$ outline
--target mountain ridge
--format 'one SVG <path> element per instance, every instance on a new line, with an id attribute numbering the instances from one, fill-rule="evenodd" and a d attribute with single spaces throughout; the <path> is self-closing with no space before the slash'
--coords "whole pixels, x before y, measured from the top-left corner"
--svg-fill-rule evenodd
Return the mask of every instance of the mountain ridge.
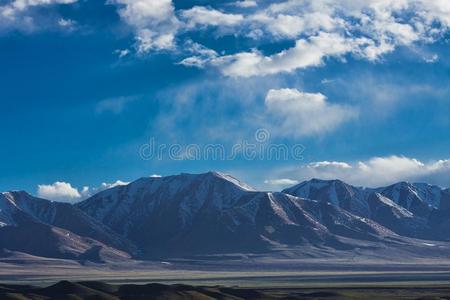
<path id="1" fill-rule="evenodd" d="M 83 201 L 73 205 L 36 198 L 22 191 L 0 193 L 0 235 L 11 237 L 11 232 L 19 232 L 23 239 L 37 227 L 55 237 L 49 241 L 49 245 L 63 245 L 63 253 L 49 251 L 48 256 L 64 257 L 64 253 L 70 253 L 70 259 L 84 259 L 101 260 L 101 251 L 106 251 L 108 259 L 140 259 L 149 260 L 161 258 L 246 253 L 276 257 L 311 257 L 336 256 L 356 251 L 365 255 L 380 256 L 392 251 L 415 257 L 447 257 L 445 249 L 450 249 L 449 238 L 446 227 L 450 222 L 450 210 L 446 209 L 446 190 L 423 184 L 400 183 L 376 189 L 352 186 L 340 180 L 326 180 L 314 179 L 300 183 L 281 192 L 268 192 L 258 191 L 230 175 L 217 172 L 198 174 L 183 173 L 164 177 L 142 177 L 126 185 L 117 186 L 100 192 Z M 64 236 L 72 236 L 77 240 L 81 250 L 74 250 L 66 245 L 70 242 Z M 46 251 L 35 251 L 34 254 L 45 255 Z M 17 243 L 11 250 L 21 251 Z M 416 209 L 427 207 L 426 214 Z M 30 248 L 23 247 L 23 252 L 30 252 Z M 4 243 L 2 247 L 8 249 L 11 245 Z"/>

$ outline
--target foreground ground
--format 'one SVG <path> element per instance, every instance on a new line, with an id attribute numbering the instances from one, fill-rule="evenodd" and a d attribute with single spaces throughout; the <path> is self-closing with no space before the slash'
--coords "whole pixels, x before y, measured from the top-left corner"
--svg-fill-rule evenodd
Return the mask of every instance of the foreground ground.
<path id="1" fill-rule="evenodd" d="M 0 258 L 0 299 L 251 299 L 427 299 L 450 299 L 450 262 L 446 260 L 402 260 L 396 257 L 389 261 L 385 259 L 344 258 L 302 259 L 268 259 L 263 257 L 233 256 L 219 259 L 215 257 L 192 260 L 186 259 L 147 262 L 126 260 L 122 263 L 102 264 L 70 260 L 50 259 L 18 253 L 7 257 Z"/>
<path id="2" fill-rule="evenodd" d="M 287 288 L 277 287 L 266 288 L 262 287 L 256 288 L 248 288 L 213 286 L 195 286 L 178 284 L 168 285 L 153 283 L 142 285 L 131 284 L 115 285 L 97 281 L 76 282 L 62 281 L 47 287 L 38 287 L 23 285 L 0 285 L 0 299 L 168 299 L 172 300 L 183 299 L 199 300 L 214 299 L 239 299 L 250 300 L 279 299 L 362 299 L 422 299 L 450 299 L 450 286 L 424 286 L 420 287 L 414 286 L 386 287 L 382 285 L 367 287 L 315 288 Z"/>

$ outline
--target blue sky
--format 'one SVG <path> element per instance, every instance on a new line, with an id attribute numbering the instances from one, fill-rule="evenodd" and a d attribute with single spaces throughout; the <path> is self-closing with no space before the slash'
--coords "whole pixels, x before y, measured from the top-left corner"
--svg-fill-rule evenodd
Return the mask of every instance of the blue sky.
<path id="1" fill-rule="evenodd" d="M 56 0 L 45 1 L 8 0 L 0 2 L 0 110 L 2 114 L 0 121 L 0 190 L 22 189 L 58 200 L 76 201 L 119 180 L 126 182 L 145 176 L 216 170 L 230 173 L 259 188 L 276 190 L 309 177 L 340 178 L 355 184 L 374 186 L 401 180 L 424 181 L 450 187 L 450 117 L 450 55 L 449 48 L 450 4 L 442 0 L 302 1 L 206 1 L 132 0 L 96 1 Z M 234 161 L 203 158 L 194 160 L 143 159 L 139 150 L 153 138 L 158 144 L 200 145 L 221 144 L 226 150 L 243 140 L 253 142 L 255 131 L 262 128 L 270 134 L 267 143 L 304 146 L 303 160 L 262 158 L 249 160 L 239 155 Z"/>

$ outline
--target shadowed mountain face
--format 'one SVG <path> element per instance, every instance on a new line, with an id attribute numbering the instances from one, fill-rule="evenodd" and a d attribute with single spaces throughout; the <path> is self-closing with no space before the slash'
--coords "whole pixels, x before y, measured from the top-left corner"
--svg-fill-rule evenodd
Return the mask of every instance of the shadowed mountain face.
<path id="1" fill-rule="evenodd" d="M 447 209 L 450 204 L 450 198 L 449 191 L 436 186 L 420 183 L 410 183 L 402 182 L 388 186 L 374 189 L 351 186 L 338 180 L 322 180 L 314 179 L 283 190 L 284 193 L 334 204 L 347 210 L 356 215 L 369 218 L 400 235 L 424 239 L 439 240 L 449 240 L 450 232 L 445 232 L 444 228 L 450 221 L 450 210 Z"/>
<path id="2" fill-rule="evenodd" d="M 212 172 L 198 175 L 184 174 L 160 178 L 143 178 L 125 186 L 120 186 L 100 193 L 78 204 L 76 206 L 137 245 L 147 257 L 240 252 L 267 253 L 283 247 L 303 247 L 305 253 L 313 249 L 349 250 L 362 241 L 372 243 L 389 244 L 393 241 L 402 239 L 390 230 L 370 219 L 372 206 L 378 219 L 382 219 L 382 210 L 375 207 L 386 202 L 373 200 L 369 204 L 363 191 L 339 181 L 332 182 L 334 190 L 332 201 L 327 201 L 325 192 L 319 191 L 312 197 L 320 196 L 320 201 L 304 199 L 283 193 L 258 192 L 228 175 Z M 401 206 L 394 204 L 393 216 L 388 216 L 394 225 L 398 214 L 405 218 L 410 217 Z"/>
<path id="3" fill-rule="evenodd" d="M 366 200 L 367 194 L 364 189 L 355 187 L 338 180 L 327 180 L 312 179 L 312 180 L 303 182 L 299 184 L 284 190 L 281 192 L 303 198 L 316 200 L 329 203 L 344 209 L 359 216 L 366 217 L 370 216 L 370 208 Z"/>
<path id="4" fill-rule="evenodd" d="M 436 209 L 448 209 L 450 205 L 450 193 L 446 190 L 441 189 L 440 187 L 427 184 L 419 183 L 412 184 L 405 182 L 402 182 L 383 188 L 376 189 L 383 195 L 391 199 L 396 203 L 407 209 L 416 215 L 426 217 L 428 217 L 431 212 Z"/>
<path id="5" fill-rule="evenodd" d="M 133 248 L 130 243 L 99 222 L 89 216 L 70 204 L 53 202 L 33 197 L 25 192 L 0 193 L 0 248 L 24 252 L 35 255 L 47 257 L 88 259 L 88 255 L 97 252 L 95 260 L 100 261 L 103 254 L 107 257 L 113 259 L 120 259 L 129 257 L 129 255 L 114 248 L 123 249 L 132 253 Z"/>
<path id="6" fill-rule="evenodd" d="M 199 175 L 184 174 L 162 178 L 145 178 L 124 186 L 105 191 L 77 205 L 81 209 L 134 242 L 149 255 L 156 255 L 164 253 L 183 254 L 241 251 L 263 251 L 272 241 L 268 236 L 278 237 L 277 242 L 284 240 L 289 243 L 299 244 L 311 241 L 324 242 L 328 233 L 320 223 L 307 216 L 300 217 L 305 214 L 295 206 L 295 198 L 282 194 L 256 192 L 233 178 L 219 173 L 208 173 Z M 293 215 L 292 211 L 299 211 L 298 215 Z M 298 231 L 303 226 L 302 234 Z"/>
<path id="7" fill-rule="evenodd" d="M 378 248 L 384 253 L 406 251 L 411 255 L 420 256 L 446 255 L 450 246 L 445 243 L 431 243 L 422 240 L 446 240 L 450 235 L 447 229 L 450 222 L 447 192 L 437 187 L 419 184 L 415 185 L 402 183 L 384 188 L 372 189 L 355 187 L 338 180 L 325 181 L 316 179 L 305 182 L 281 192 L 259 192 L 229 175 L 211 172 L 203 174 L 186 174 L 157 178 L 143 178 L 124 186 L 119 186 L 103 191 L 76 205 L 53 202 L 33 197 L 23 192 L 0 193 L 0 248 L 41 256 L 99 261 L 127 259 L 131 256 L 143 259 L 181 257 L 216 254 L 249 253 L 288 257 L 337 256 L 342 252 L 365 251 L 371 255 L 379 256 Z"/>

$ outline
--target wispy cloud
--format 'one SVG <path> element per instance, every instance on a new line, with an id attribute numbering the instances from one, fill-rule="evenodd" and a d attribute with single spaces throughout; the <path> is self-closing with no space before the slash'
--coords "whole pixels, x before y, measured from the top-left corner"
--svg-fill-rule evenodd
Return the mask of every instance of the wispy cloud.
<path id="1" fill-rule="evenodd" d="M 332 131 L 344 123 L 356 118 L 358 115 L 358 110 L 352 107 L 329 103 L 324 95 L 320 93 L 307 93 L 301 92 L 295 89 L 282 89 L 276 90 L 272 89 L 268 93 L 265 100 L 265 105 L 267 113 L 271 118 L 267 125 L 273 132 L 283 136 L 300 137 L 298 136 L 320 135 Z"/>
<path id="2" fill-rule="evenodd" d="M 300 183 L 296 180 L 285 178 L 279 178 L 281 179 L 277 179 L 265 180 L 265 182 L 263 183 L 268 184 L 274 186 L 281 187 L 290 186 Z"/>
<path id="3" fill-rule="evenodd" d="M 242 1 L 237 1 L 233 3 L 234 5 L 238 7 L 245 8 L 257 7 L 258 5 L 257 1 L 253 0 L 240 0 Z"/>
<path id="4" fill-rule="evenodd" d="M 10 1 L 2 1 L 0 5 L 0 29 L 15 29 L 27 31 L 33 31 L 39 28 L 39 24 L 35 24 L 35 14 L 32 12 L 33 8 L 44 7 L 50 7 L 56 5 L 76 3 L 79 0 L 36 0 L 30 1 L 16 0 Z M 59 19 L 56 23 L 60 26 L 64 26 L 69 25 L 65 19 Z"/>
<path id="5" fill-rule="evenodd" d="M 96 104 L 96 108 L 95 108 L 97 113 L 104 113 L 109 112 L 114 114 L 118 114 L 122 113 L 126 106 L 132 102 L 137 100 L 139 98 L 136 96 L 129 96 L 125 97 L 121 97 L 106 99 L 102 100 Z"/>
<path id="6" fill-rule="evenodd" d="M 66 30 L 72 31 L 77 29 L 77 22 L 74 20 L 70 19 L 60 18 L 58 21 L 58 25 L 62 28 Z"/>
<path id="7" fill-rule="evenodd" d="M 181 16 L 186 20 L 186 26 L 191 29 L 195 28 L 197 26 L 231 26 L 236 25 L 240 23 L 244 20 L 243 16 L 239 14 L 224 13 L 218 10 L 210 8 L 199 6 L 195 6 L 195 7 L 181 12 Z"/>

